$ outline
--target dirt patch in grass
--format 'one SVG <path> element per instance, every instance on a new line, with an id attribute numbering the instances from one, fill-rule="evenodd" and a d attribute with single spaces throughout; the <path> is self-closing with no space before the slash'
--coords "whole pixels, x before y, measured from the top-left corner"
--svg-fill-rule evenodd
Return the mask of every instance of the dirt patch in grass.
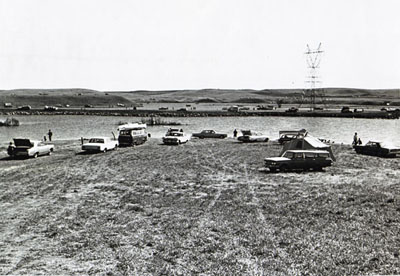
<path id="1" fill-rule="evenodd" d="M 349 146 L 334 146 L 337 163 L 323 172 L 289 173 L 260 173 L 264 157 L 277 155 L 281 149 L 279 145 L 270 143 L 242 144 L 230 139 L 222 140 L 193 140 L 182 146 L 163 146 L 158 139 L 152 139 L 145 144 L 134 148 L 123 148 L 103 154 L 81 155 L 78 141 L 57 141 L 56 150 L 52 156 L 23 160 L 6 160 L 4 153 L 0 157 L 0 204 L 2 211 L 0 215 L 0 274 L 27 274 L 150 275 L 231 274 L 272 275 L 329 275 L 400 274 L 399 243 L 400 186 L 399 181 L 400 159 L 386 159 L 356 155 Z"/>

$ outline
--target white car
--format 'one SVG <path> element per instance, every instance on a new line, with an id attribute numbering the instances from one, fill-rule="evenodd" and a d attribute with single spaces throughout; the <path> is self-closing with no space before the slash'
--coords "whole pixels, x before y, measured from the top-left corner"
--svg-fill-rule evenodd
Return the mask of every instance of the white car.
<path id="1" fill-rule="evenodd" d="M 27 139 L 23 139 L 17 138 L 12 140 L 14 140 L 14 147 L 9 147 L 8 152 L 8 154 L 12 157 L 33 157 L 35 158 L 41 155 L 51 155 L 51 154 L 54 150 L 54 145 L 50 144 L 46 144 L 41 141 Z"/>
<path id="2" fill-rule="evenodd" d="M 269 140 L 269 138 L 261 133 L 256 132 L 249 130 L 242 130 L 242 136 L 239 136 L 237 139 L 242 142 L 268 142 Z"/>
<path id="3" fill-rule="evenodd" d="M 87 143 L 82 144 L 82 150 L 92 152 L 107 152 L 105 151 L 116 149 L 118 146 L 118 140 L 108 137 L 99 137 L 95 138 L 91 138 Z"/>
<path id="4" fill-rule="evenodd" d="M 162 138 L 164 144 L 173 145 L 177 145 L 188 142 L 190 140 L 190 136 L 185 134 L 183 131 L 168 131 L 166 135 Z"/>

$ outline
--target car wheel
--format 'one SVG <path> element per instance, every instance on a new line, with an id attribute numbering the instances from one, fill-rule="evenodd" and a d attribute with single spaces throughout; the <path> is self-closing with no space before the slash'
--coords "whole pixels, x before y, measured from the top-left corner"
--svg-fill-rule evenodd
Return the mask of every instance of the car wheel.
<path id="1" fill-rule="evenodd" d="M 37 158 L 38 156 L 38 152 L 36 152 L 33 156 L 33 158 Z"/>
<path id="2" fill-rule="evenodd" d="M 268 142 L 269 140 L 269 138 L 267 138 L 266 137 L 265 142 Z"/>
<path id="3" fill-rule="evenodd" d="M 52 153 L 52 150 L 51 149 L 48 153 L 49 157 Z"/>
<path id="4" fill-rule="evenodd" d="M 107 148 L 106 147 L 103 151 L 104 153 L 107 152 Z"/>

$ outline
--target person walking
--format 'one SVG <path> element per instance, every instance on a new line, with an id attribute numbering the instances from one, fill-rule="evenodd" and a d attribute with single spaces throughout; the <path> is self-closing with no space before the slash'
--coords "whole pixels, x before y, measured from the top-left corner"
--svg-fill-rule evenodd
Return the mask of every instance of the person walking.
<path id="1" fill-rule="evenodd" d="M 238 133 L 236 129 L 234 129 L 233 133 L 233 137 L 236 138 Z"/>
<path id="2" fill-rule="evenodd" d="M 52 141 L 52 136 L 53 134 L 50 128 L 48 133 L 49 141 Z"/>

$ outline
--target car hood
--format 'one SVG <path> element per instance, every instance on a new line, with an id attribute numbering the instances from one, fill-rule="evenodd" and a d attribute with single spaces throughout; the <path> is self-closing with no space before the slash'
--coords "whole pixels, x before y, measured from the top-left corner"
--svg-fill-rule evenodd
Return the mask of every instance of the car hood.
<path id="1" fill-rule="evenodd" d="M 263 160 L 268 161 L 276 162 L 279 161 L 288 161 L 291 159 L 284 157 L 272 157 L 270 158 L 266 158 Z"/>

